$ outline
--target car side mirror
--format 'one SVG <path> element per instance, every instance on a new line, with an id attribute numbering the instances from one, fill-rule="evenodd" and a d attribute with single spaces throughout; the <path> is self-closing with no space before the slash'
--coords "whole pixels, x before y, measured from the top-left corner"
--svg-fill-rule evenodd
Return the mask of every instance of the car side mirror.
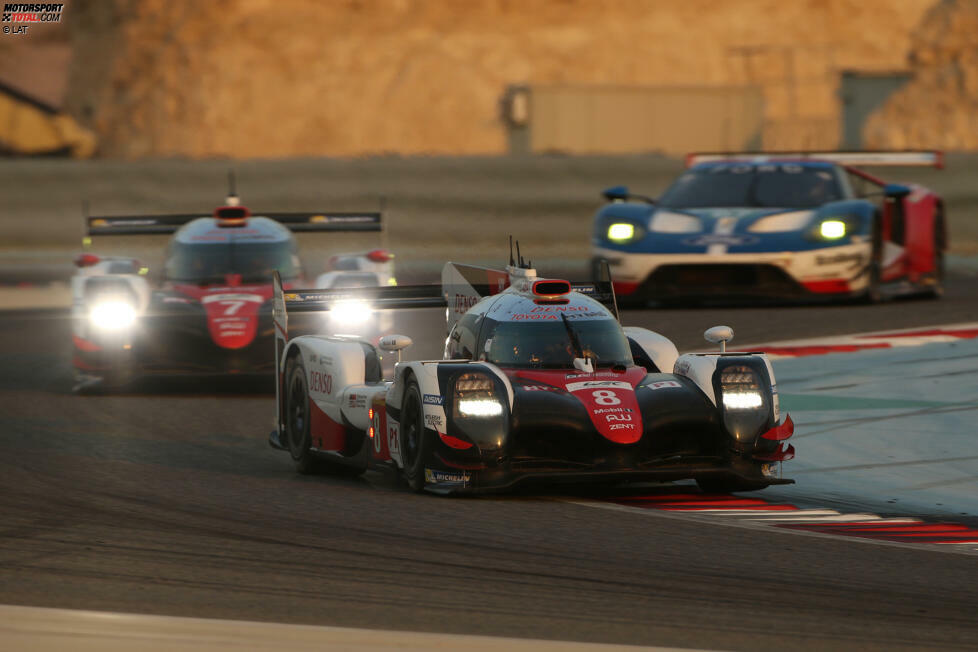
<path id="1" fill-rule="evenodd" d="M 704 337 L 708 342 L 715 343 L 719 343 L 721 347 L 721 352 L 726 352 L 726 342 L 733 340 L 734 332 L 731 327 L 721 325 L 710 328 L 704 332 Z"/>
<path id="2" fill-rule="evenodd" d="M 911 193 L 911 189 L 907 186 L 902 184 L 885 184 L 883 191 L 884 195 L 888 198 L 901 199 L 905 197 Z"/>
<path id="3" fill-rule="evenodd" d="M 629 191 L 627 186 L 621 185 L 610 187 L 604 190 L 602 194 L 609 201 L 618 201 L 622 202 L 627 200 L 629 197 Z"/>
<path id="4" fill-rule="evenodd" d="M 398 362 L 401 362 L 401 351 L 411 346 L 413 342 L 411 338 L 405 335 L 393 334 L 381 337 L 378 344 L 380 349 L 390 352 L 397 352 L 398 356 Z"/>

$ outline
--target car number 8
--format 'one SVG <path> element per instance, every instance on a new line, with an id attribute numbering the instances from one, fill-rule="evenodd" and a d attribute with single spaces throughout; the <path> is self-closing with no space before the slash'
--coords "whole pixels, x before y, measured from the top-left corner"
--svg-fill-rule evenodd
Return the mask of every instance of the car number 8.
<path id="1" fill-rule="evenodd" d="M 592 395 L 596 403 L 600 405 L 617 405 L 621 403 L 621 401 L 612 390 L 597 390 L 592 393 Z"/>

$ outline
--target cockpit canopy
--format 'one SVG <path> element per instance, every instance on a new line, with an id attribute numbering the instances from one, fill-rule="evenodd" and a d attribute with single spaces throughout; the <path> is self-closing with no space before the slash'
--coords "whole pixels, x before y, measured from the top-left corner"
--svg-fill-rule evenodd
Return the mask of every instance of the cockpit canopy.
<path id="1" fill-rule="evenodd" d="M 240 275 L 242 281 L 268 283 L 274 270 L 278 270 L 283 279 L 297 278 L 301 273 L 296 244 L 288 229 L 266 218 L 250 218 L 246 226 L 239 228 L 224 228 L 211 218 L 204 218 L 190 223 L 177 232 L 170 244 L 164 267 L 166 279 L 174 281 L 197 283 L 221 283 L 230 275 Z"/>
<path id="2" fill-rule="evenodd" d="M 597 368 L 633 364 L 629 344 L 618 322 L 604 306 L 590 298 L 573 293 L 567 303 L 547 303 L 511 294 L 504 294 L 476 305 L 463 316 L 451 331 L 446 346 L 446 357 L 456 359 L 472 359 L 485 360 L 503 367 L 542 368 L 572 368 L 576 357 L 590 357 Z"/>

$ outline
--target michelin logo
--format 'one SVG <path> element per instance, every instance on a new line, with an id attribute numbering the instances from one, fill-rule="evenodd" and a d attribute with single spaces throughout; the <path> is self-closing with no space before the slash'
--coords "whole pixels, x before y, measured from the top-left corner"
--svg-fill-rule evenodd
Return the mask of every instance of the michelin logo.
<path id="1" fill-rule="evenodd" d="M 461 471 L 449 472 L 434 470 L 425 468 L 425 482 L 431 484 L 444 484 L 467 485 L 471 478 L 469 473 Z"/>

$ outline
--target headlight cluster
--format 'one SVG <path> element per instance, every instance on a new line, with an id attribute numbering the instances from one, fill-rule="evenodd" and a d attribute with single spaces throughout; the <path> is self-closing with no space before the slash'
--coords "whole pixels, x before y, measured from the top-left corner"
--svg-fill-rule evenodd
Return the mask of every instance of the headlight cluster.
<path id="1" fill-rule="evenodd" d="M 819 226 L 819 233 L 823 239 L 838 239 L 844 237 L 847 232 L 847 227 L 844 221 L 836 219 L 829 219 L 821 222 Z"/>
<path id="2" fill-rule="evenodd" d="M 89 320 L 95 328 L 105 331 L 120 331 L 130 328 L 135 323 L 137 316 L 136 308 L 130 302 L 123 300 L 113 300 L 109 299 L 96 303 L 89 312 Z"/>
<path id="3" fill-rule="evenodd" d="M 641 239 L 644 235 L 644 228 L 634 223 L 625 221 L 611 221 L 607 226 L 604 234 L 607 239 L 613 243 L 618 244 L 626 244 Z"/>
<path id="4" fill-rule="evenodd" d="M 463 417 L 489 417 L 502 415 L 503 406 L 495 394 L 495 383 L 488 375 L 481 373 L 464 373 L 455 380 L 455 403 L 458 414 Z"/>
<path id="5" fill-rule="evenodd" d="M 373 310 L 369 304 L 365 301 L 359 300 L 341 300 L 331 305 L 328 315 L 330 320 L 335 324 L 347 326 L 358 326 L 363 324 L 369 320 L 373 314 Z"/>
<path id="6" fill-rule="evenodd" d="M 755 409 L 763 406 L 764 401 L 761 393 L 760 380 L 754 370 L 745 366 L 733 366 L 725 369 L 721 372 L 720 381 L 722 392 L 722 400 L 725 408 L 738 410 L 743 409 Z"/>
<path id="7" fill-rule="evenodd" d="M 769 421 L 771 407 L 765 377 L 761 375 L 757 369 L 749 365 L 733 363 L 719 369 L 718 386 L 722 407 L 724 426 L 737 442 L 748 446 L 752 445 L 758 435 Z"/>

